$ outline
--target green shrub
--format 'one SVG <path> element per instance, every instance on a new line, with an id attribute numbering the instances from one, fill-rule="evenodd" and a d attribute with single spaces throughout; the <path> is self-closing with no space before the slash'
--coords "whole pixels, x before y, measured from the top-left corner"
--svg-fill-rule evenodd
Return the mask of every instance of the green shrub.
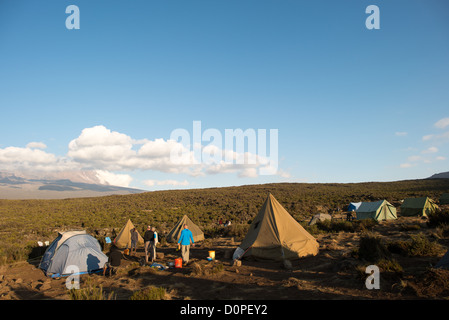
<path id="1" fill-rule="evenodd" d="M 136 290 L 130 298 L 130 300 L 164 300 L 166 295 L 166 289 L 161 287 L 150 286 L 144 289 L 137 291 Z"/>
<path id="2" fill-rule="evenodd" d="M 406 256 L 435 256 L 445 252 L 445 249 L 441 245 L 436 242 L 431 241 L 423 234 L 421 233 L 417 235 L 412 235 L 410 240 L 400 240 L 388 242 L 387 246 L 388 250 L 392 253 L 399 254 Z"/>
<path id="3" fill-rule="evenodd" d="M 69 295 L 71 300 L 115 300 L 115 295 L 113 291 L 107 295 L 103 290 L 102 285 L 97 286 L 89 277 L 86 283 L 86 287 L 78 289 L 73 288 L 69 290 Z"/>
<path id="4" fill-rule="evenodd" d="M 432 242 L 426 237 L 423 234 L 413 235 L 408 247 L 408 256 L 435 256 L 445 251 L 444 250 L 441 245 L 436 242 Z"/>
<path id="5" fill-rule="evenodd" d="M 341 232 L 354 232 L 355 229 L 353 224 L 349 221 L 340 221 L 330 220 L 326 220 L 324 221 L 320 221 L 316 223 L 318 229 L 322 230 L 326 232 L 336 233 Z"/>
<path id="6" fill-rule="evenodd" d="M 390 259 L 391 255 L 382 241 L 379 237 L 373 234 L 366 232 L 361 236 L 359 246 L 357 253 L 358 258 L 371 262 L 377 262 L 384 259 Z"/>
<path id="7" fill-rule="evenodd" d="M 449 209 L 438 209 L 434 212 L 428 214 L 428 218 L 427 225 L 431 228 L 435 228 L 439 226 L 445 225 L 449 225 Z"/>
<path id="8" fill-rule="evenodd" d="M 399 262 L 394 259 L 382 259 L 378 261 L 377 260 L 376 264 L 381 270 L 387 272 L 402 273 L 403 271 L 403 269 Z"/>

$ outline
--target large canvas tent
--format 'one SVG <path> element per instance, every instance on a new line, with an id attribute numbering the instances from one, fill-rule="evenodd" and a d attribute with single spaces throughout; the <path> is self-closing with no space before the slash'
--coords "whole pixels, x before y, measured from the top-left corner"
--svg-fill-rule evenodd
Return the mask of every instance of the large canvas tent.
<path id="1" fill-rule="evenodd" d="M 234 254 L 234 259 L 251 256 L 258 258 L 278 261 L 286 259 L 292 260 L 309 255 L 315 255 L 318 253 L 319 245 L 315 238 L 306 231 L 282 206 L 270 192 L 262 207 L 252 222 L 246 235 Z"/>
<path id="2" fill-rule="evenodd" d="M 114 244 L 119 248 L 130 248 L 131 246 L 131 230 L 135 227 L 130 219 L 128 219 L 128 220 L 114 240 Z M 144 245 L 144 241 L 141 235 L 138 232 L 138 244 Z"/>
<path id="3" fill-rule="evenodd" d="M 369 219 L 373 219 L 377 221 L 384 220 L 392 220 L 397 219 L 396 208 L 386 200 L 381 200 L 374 202 L 363 202 L 359 207 L 356 212 L 357 220 Z"/>
<path id="4" fill-rule="evenodd" d="M 173 242 L 177 243 L 179 239 L 181 233 L 184 228 L 184 224 L 187 224 L 189 230 L 192 232 L 194 241 L 196 242 L 204 240 L 204 234 L 202 230 L 194 223 L 192 221 L 187 215 L 184 215 L 176 224 L 166 237 L 166 241 L 174 243 Z"/>
<path id="5" fill-rule="evenodd" d="M 86 233 L 86 230 L 80 231 L 70 231 L 59 233 L 44 253 L 40 263 L 39 268 L 43 270 L 47 276 L 57 277 L 58 276 L 66 276 L 75 273 L 91 273 L 102 269 L 109 258 L 102 252 L 101 247 L 97 239 Z"/>
<path id="6" fill-rule="evenodd" d="M 409 198 L 405 199 L 400 208 L 400 212 L 402 216 L 426 216 L 431 213 L 435 211 L 438 207 L 433 200 L 427 197 L 422 197 L 418 198 Z"/>
<path id="7" fill-rule="evenodd" d="M 443 193 L 440 197 L 439 201 L 440 205 L 442 205 L 449 204 L 449 193 Z"/>

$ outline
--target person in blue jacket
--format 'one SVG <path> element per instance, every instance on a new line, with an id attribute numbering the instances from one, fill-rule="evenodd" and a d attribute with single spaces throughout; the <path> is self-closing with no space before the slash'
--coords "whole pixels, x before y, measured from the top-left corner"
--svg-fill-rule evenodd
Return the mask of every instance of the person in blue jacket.
<path id="1" fill-rule="evenodd" d="M 181 233 L 178 243 L 178 249 L 182 248 L 181 252 L 182 258 L 184 264 L 187 264 L 189 260 L 190 247 L 191 243 L 193 246 L 194 242 L 193 235 L 191 231 L 188 228 L 187 224 L 184 224 L 184 228 Z"/>

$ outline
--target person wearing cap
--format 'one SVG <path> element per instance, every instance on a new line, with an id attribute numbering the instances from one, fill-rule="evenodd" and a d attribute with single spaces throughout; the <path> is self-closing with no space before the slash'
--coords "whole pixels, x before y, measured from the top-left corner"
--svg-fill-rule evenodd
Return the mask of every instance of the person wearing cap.
<path id="1" fill-rule="evenodd" d="M 151 246 L 151 241 L 154 241 L 154 234 L 152 230 L 151 226 L 148 226 L 146 231 L 144 235 L 144 239 L 145 255 L 145 262 L 148 263 L 149 252 L 150 244 Z"/>
<path id="2" fill-rule="evenodd" d="M 188 228 L 187 224 L 184 224 L 184 230 L 182 230 L 178 243 L 178 249 L 182 248 L 181 252 L 182 258 L 184 264 L 187 264 L 189 260 L 190 247 L 191 243 L 193 246 L 194 242 L 193 235 L 191 231 Z"/>

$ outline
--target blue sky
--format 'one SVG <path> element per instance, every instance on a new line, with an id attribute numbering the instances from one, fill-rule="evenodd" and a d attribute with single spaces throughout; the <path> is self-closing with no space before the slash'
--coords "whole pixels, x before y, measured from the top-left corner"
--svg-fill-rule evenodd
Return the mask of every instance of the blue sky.
<path id="1" fill-rule="evenodd" d="M 151 190 L 178 188 L 214 187 L 272 182 L 342 182 L 387 181 L 421 178 L 449 170 L 449 3 L 445 1 L 373 1 L 231 0 L 112 1 L 52 0 L 45 1 L 1 0 L 0 5 L 0 104 L 2 119 L 0 129 L 0 171 L 25 171 L 98 170 L 104 180 L 110 183 Z M 194 121 L 201 121 L 201 129 L 216 129 L 224 135 L 226 129 L 278 129 L 278 172 L 270 175 L 260 175 L 259 166 L 209 166 L 187 165 L 180 168 L 167 163 L 167 149 L 172 131 L 181 127 L 192 134 Z M 68 30 L 65 24 L 68 5 L 77 5 L 80 11 L 80 30 Z M 377 5 L 380 10 L 380 30 L 368 30 L 364 21 L 370 16 L 364 10 L 370 5 Z"/>

